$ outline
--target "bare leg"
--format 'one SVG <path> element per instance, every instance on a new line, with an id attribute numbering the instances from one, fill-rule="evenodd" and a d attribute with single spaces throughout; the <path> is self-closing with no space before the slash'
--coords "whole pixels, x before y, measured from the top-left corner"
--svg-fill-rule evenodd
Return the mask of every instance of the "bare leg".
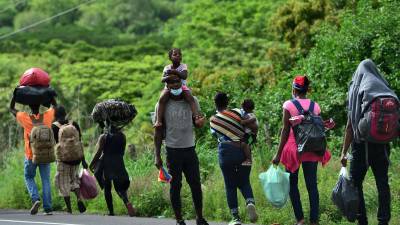
<path id="1" fill-rule="evenodd" d="M 244 162 L 241 164 L 245 166 L 250 166 L 252 165 L 252 161 L 251 150 L 249 145 L 243 142 L 241 142 L 241 147 L 243 150 L 246 158 Z"/>
<path id="2" fill-rule="evenodd" d="M 160 98 L 158 102 L 158 108 L 156 113 L 157 113 L 156 117 L 156 121 L 154 125 L 154 127 L 161 127 L 164 116 L 166 104 L 168 102 L 169 98 L 169 91 L 168 89 L 164 89 L 161 94 Z"/>

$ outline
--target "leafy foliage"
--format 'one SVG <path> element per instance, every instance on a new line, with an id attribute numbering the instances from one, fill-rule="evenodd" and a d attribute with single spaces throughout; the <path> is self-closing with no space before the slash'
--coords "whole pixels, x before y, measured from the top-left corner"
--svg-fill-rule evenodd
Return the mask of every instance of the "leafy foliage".
<path id="1" fill-rule="evenodd" d="M 135 161 L 127 158 L 126 163 L 134 181 L 130 193 L 143 216 L 165 215 L 173 216 L 166 196 L 158 194 L 166 192 L 166 188 L 156 184 L 152 179 L 155 172 L 152 167 L 152 127 L 149 117 L 163 87 L 160 78 L 163 66 L 169 63 L 167 52 L 172 47 L 180 47 L 183 52 L 183 62 L 189 65 L 188 85 L 199 99 L 203 113 L 208 117 L 215 113 L 213 97 L 218 90 L 228 92 L 231 99 L 231 107 L 239 107 L 244 98 L 253 98 L 256 104 L 255 112 L 261 123 L 259 143 L 254 150 L 256 165 L 253 170 L 252 180 L 256 185 L 257 173 L 266 169 L 278 142 L 282 113 L 281 104 L 291 97 L 291 81 L 296 74 L 307 74 L 312 82 L 312 89 L 308 96 L 321 104 L 323 118 L 333 117 L 338 128 L 329 135 L 329 146 L 336 157 L 339 153 L 346 116 L 346 94 L 349 81 L 359 62 L 366 58 L 372 58 L 396 92 L 400 93 L 399 69 L 400 59 L 398 52 L 400 45 L 400 2 L 387 0 L 362 1 L 342 0 L 283 0 L 273 1 L 251 0 L 148 0 L 95 1 L 63 17 L 0 41 L 0 66 L 2 70 L 0 81 L 0 137 L 0 149 L 21 148 L 21 131 L 7 112 L 7 107 L 13 88 L 17 85 L 20 75 L 29 67 L 42 67 L 52 76 L 52 84 L 59 94 L 59 102 L 67 107 L 70 118 L 79 121 L 84 131 L 83 137 L 85 145 L 91 151 L 99 132 L 89 117 L 95 102 L 110 98 L 119 98 L 132 102 L 139 111 L 138 118 L 125 130 L 129 144 L 136 144 L 139 158 Z M 197 143 L 202 177 L 205 189 L 206 214 L 213 219 L 230 219 L 224 198 L 223 186 L 217 164 L 215 149 L 216 144 L 206 127 L 197 131 Z M 15 2 L 0 0 L 0 7 L 5 9 L 0 15 L 0 34 L 5 34 L 57 13 L 81 2 L 76 0 L 60 1 L 38 0 Z M 321 197 L 321 224 L 346 224 L 329 201 L 329 192 L 336 179 L 337 162 L 332 164 L 319 178 L 323 187 Z M 272 212 L 261 216 L 262 223 L 267 224 L 278 221 L 288 224 L 292 219 L 290 206 L 276 212 L 262 200 L 257 203 L 261 210 Z M 21 180 L 12 180 L 12 184 L 21 188 L 17 195 L 8 195 L 3 201 L 0 197 L 0 208 L 6 205 L 21 208 L 29 206 Z M 19 153 L 8 152 L 0 157 L 4 167 L 4 174 L 14 171 L 22 171 L 22 164 L 16 159 Z M 367 203 L 369 210 L 376 211 L 375 193 L 372 189 L 367 191 Z M 106 210 L 103 199 L 89 203 L 89 210 Z M 189 197 L 184 197 L 185 209 L 189 216 L 193 216 Z M 263 198 L 260 188 L 254 185 L 257 199 Z M 11 191 L 0 184 L 0 196 Z M 268 124 L 270 137 L 266 136 L 263 124 Z M 117 203 L 117 212 L 124 212 L 123 204 Z M 400 208 L 395 204 L 393 215 L 398 215 Z M 271 147 L 263 145 L 270 138 L 272 143 Z M 182 192 L 188 196 L 189 190 L 186 186 Z M 394 154 L 393 161 L 399 162 L 399 156 Z M 393 196 L 399 196 L 399 190 L 395 188 Z M 62 207 L 62 201 L 58 199 L 56 207 Z M 23 111 L 26 107 L 18 106 Z"/>

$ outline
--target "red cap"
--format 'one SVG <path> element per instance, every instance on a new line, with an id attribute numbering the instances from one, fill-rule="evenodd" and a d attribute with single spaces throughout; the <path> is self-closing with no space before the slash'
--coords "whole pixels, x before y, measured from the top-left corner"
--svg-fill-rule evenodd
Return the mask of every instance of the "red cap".
<path id="1" fill-rule="evenodd" d="M 307 88 L 305 84 L 305 80 L 306 76 L 304 75 L 297 75 L 294 79 L 292 84 L 293 88 L 298 90 L 302 90 L 306 88 Z"/>

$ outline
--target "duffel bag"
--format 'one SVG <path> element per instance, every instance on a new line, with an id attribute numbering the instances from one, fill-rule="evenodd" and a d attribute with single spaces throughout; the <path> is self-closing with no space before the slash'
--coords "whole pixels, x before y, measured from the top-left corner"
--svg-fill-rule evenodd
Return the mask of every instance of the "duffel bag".
<path id="1" fill-rule="evenodd" d="M 25 105 L 42 105 L 48 107 L 49 107 L 51 102 L 53 98 L 57 96 L 55 90 L 49 87 L 40 87 L 24 86 L 20 86 L 15 89 L 14 93 L 15 101 L 18 103 Z"/>

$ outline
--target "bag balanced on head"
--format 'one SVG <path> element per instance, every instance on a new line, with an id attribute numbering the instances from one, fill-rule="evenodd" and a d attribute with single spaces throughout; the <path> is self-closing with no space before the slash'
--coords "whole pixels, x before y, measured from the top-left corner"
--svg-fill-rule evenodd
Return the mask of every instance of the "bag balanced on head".
<path id="1" fill-rule="evenodd" d="M 50 163 L 55 161 L 55 156 L 54 151 L 55 141 L 53 132 L 51 128 L 43 124 L 43 114 L 40 114 L 39 119 L 36 119 L 32 114 L 30 117 L 32 121 L 33 128 L 30 134 L 30 145 L 32 150 L 33 156 L 32 160 L 34 164 L 46 163 Z"/>
<path id="2" fill-rule="evenodd" d="M 58 122 L 53 123 L 59 128 L 58 139 L 59 137 L 59 142 L 56 147 L 56 152 L 58 162 L 59 161 L 66 162 L 70 161 L 81 160 L 83 157 L 83 146 L 80 140 L 78 131 L 73 124 L 71 120 L 66 124 L 62 125 Z"/>

